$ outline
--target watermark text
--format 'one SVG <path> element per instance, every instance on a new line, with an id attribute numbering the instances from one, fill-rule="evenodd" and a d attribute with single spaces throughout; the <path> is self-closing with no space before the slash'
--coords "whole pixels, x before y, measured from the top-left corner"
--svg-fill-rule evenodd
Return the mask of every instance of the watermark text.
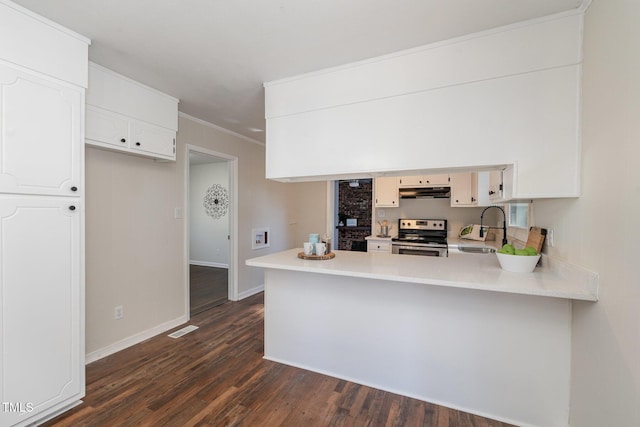
<path id="1" fill-rule="evenodd" d="M 29 413 L 33 411 L 34 407 L 33 403 L 29 402 L 0 402 L 0 407 L 2 412 L 9 413 Z"/>

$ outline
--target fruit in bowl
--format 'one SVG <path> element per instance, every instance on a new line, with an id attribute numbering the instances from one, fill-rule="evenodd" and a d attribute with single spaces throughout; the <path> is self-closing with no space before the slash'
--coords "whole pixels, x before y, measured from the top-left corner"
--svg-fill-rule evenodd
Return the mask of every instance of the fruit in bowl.
<path id="1" fill-rule="evenodd" d="M 506 244 L 495 253 L 502 269 L 506 271 L 527 273 L 532 272 L 540 259 L 540 255 L 535 248 L 529 246 L 523 249 L 515 249 L 511 244 Z"/>

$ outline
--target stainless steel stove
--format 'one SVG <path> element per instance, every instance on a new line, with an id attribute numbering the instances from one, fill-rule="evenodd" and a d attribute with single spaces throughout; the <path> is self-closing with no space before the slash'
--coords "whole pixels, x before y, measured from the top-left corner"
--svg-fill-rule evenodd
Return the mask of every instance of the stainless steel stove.
<path id="1" fill-rule="evenodd" d="M 447 243 L 447 220 L 443 219 L 398 219 L 398 236 L 392 239 L 392 253 L 399 254 L 403 254 L 444 257 L 448 256 Z"/>

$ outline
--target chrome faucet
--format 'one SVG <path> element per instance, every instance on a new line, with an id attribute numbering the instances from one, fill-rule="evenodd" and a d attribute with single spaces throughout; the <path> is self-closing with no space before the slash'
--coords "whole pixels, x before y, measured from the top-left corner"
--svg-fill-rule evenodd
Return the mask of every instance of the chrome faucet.
<path id="1" fill-rule="evenodd" d="M 503 208 L 499 206 L 494 205 L 486 207 L 483 211 L 482 210 L 481 216 L 479 236 L 482 237 L 484 236 L 483 220 L 484 212 L 491 208 L 495 208 L 499 209 L 502 213 L 503 217 L 503 236 L 502 243 L 503 247 L 507 242 L 506 215 Z M 489 226 L 486 228 L 500 228 L 498 227 L 489 227 Z"/>

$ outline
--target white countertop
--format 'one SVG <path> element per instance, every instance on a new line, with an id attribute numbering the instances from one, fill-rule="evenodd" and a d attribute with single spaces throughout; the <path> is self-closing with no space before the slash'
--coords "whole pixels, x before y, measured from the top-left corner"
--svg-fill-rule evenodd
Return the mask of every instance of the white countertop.
<path id="1" fill-rule="evenodd" d="M 542 266 L 537 266 L 533 273 L 515 273 L 502 270 L 495 255 L 491 254 L 473 254 L 450 251 L 449 257 L 432 257 L 369 252 L 335 251 L 335 258 L 328 260 L 303 260 L 296 256 L 302 249 L 298 248 L 247 260 L 245 265 L 266 268 L 393 281 L 502 292 L 591 301 L 598 301 L 598 274 L 563 262 L 553 261 L 543 255 Z M 477 243 L 486 245 L 482 242 L 469 241 L 469 244 Z"/>
<path id="2" fill-rule="evenodd" d="M 365 240 L 376 240 L 387 241 L 391 241 L 394 236 L 388 235 L 390 236 L 371 235 L 365 237 Z"/>

